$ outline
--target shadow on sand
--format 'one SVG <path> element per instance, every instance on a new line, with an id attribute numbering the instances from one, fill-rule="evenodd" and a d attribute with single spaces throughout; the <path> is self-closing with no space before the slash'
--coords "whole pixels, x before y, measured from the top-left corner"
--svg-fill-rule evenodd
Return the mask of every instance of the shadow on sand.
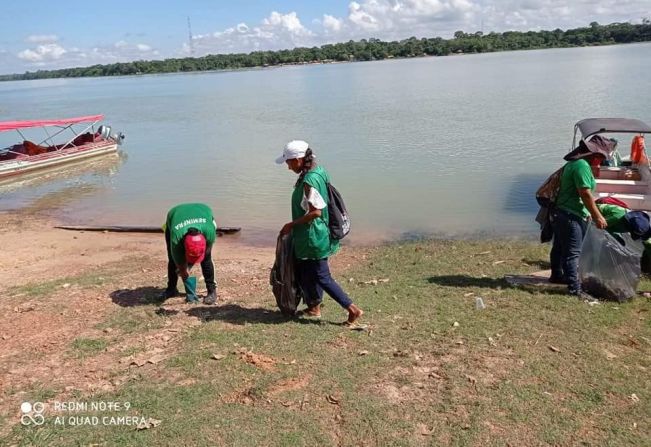
<path id="1" fill-rule="evenodd" d="M 501 288 L 508 287 L 508 283 L 502 278 L 499 279 L 491 278 L 472 277 L 467 275 L 444 275 L 440 276 L 434 276 L 427 278 L 427 282 L 443 286 L 456 287 L 470 287 L 493 288 Z"/>
<path id="2" fill-rule="evenodd" d="M 159 298 L 165 289 L 157 287 L 146 286 L 144 287 L 140 287 L 133 289 L 122 289 L 116 290 L 110 293 L 111 300 L 116 304 L 123 307 L 131 307 L 144 305 L 159 304 L 162 302 Z"/>
<path id="3" fill-rule="evenodd" d="M 336 324 L 316 319 L 285 316 L 278 310 L 273 310 L 265 308 L 249 308 L 234 304 L 229 304 L 219 305 L 216 306 L 206 306 L 196 307 L 185 311 L 186 314 L 197 318 L 204 322 L 215 321 L 222 321 L 234 325 L 257 324 L 282 324 L 290 321 L 301 324 Z"/>

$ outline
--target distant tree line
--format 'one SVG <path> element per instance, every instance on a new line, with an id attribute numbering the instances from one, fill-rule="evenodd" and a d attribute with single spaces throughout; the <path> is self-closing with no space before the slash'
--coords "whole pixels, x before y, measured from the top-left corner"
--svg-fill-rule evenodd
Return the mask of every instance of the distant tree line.
<path id="1" fill-rule="evenodd" d="M 645 18 L 641 24 L 619 23 L 604 25 L 593 22 L 587 27 L 565 30 L 517 32 L 491 33 L 485 34 L 481 32 L 469 33 L 457 31 L 452 39 L 412 37 L 406 40 L 387 42 L 372 38 L 308 48 L 274 51 L 257 51 L 246 54 L 223 54 L 149 61 L 139 61 L 54 70 L 39 70 L 22 74 L 0 75 L 0 81 L 41 79 L 50 78 L 112 76 L 236 69 L 294 64 L 351 61 L 365 61 L 426 56 L 443 56 L 447 55 L 533 49 L 575 47 L 651 41 L 651 21 Z"/>

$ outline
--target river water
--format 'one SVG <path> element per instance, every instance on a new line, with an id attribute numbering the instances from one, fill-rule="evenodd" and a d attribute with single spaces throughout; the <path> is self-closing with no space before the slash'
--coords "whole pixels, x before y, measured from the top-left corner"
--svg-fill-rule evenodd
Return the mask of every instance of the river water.
<path id="1" fill-rule="evenodd" d="M 421 236 L 533 235 L 536 231 L 534 190 L 562 161 L 562 156 L 570 149 L 574 122 L 587 117 L 623 116 L 651 121 L 651 44 L 531 51 L 340 64 L 297 66 L 243 71 L 105 78 L 40 80 L 0 83 L 0 120 L 58 118 L 103 113 L 107 124 L 127 135 L 120 156 L 50 173 L 20 183 L 0 186 L 0 210 L 26 209 L 47 212 L 69 223 L 160 225 L 168 208 L 179 202 L 202 201 L 213 207 L 219 225 L 243 226 L 242 239 L 253 243 L 270 241 L 290 216 L 289 202 L 295 174 L 273 162 L 289 139 L 307 139 L 345 199 L 353 219 L 352 240 L 363 242 Z M 0 135 L 0 147 L 18 142 L 19 135 L 9 132 Z M 626 153 L 629 140 L 620 144 Z"/>

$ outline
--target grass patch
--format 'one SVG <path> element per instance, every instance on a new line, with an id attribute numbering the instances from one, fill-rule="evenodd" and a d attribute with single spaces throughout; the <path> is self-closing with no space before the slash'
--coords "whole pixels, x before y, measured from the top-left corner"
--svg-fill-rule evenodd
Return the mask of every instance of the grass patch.
<path id="1" fill-rule="evenodd" d="M 75 285 L 81 287 L 99 287 L 107 283 L 114 275 L 105 272 L 101 273 L 86 273 L 74 276 L 48 281 L 17 286 L 8 289 L 8 295 L 12 296 L 19 295 L 34 298 L 40 298 L 48 296 L 54 293 L 60 289 L 66 284 L 70 286 Z"/>
<path id="2" fill-rule="evenodd" d="M 651 437 L 649 371 L 651 367 L 651 301 L 641 296 L 626 304 L 608 303 L 590 306 L 555 290 L 509 288 L 503 280 L 505 274 L 534 272 L 547 261 L 549 247 L 525 242 L 501 241 L 426 241 L 385 246 L 372 250 L 370 256 L 337 279 L 366 312 L 364 319 L 370 330 L 355 332 L 337 325 L 346 316 L 334 302 L 326 298 L 322 322 L 284 319 L 275 311 L 271 295 L 253 298 L 269 303 L 261 308 L 248 308 L 229 302 L 201 311 L 203 324 L 189 331 L 178 354 L 162 363 L 138 371 L 140 375 L 113 393 L 93 396 L 92 400 L 130 401 L 133 406 L 128 413 L 162 420 L 158 427 L 140 432 L 126 426 L 58 427 L 49 420 L 41 429 L 17 427 L 0 444 L 157 446 L 162 445 L 306 445 L 490 446 L 515 445 L 645 445 Z M 145 328 L 132 320 L 163 318 L 129 307 L 116 314 L 107 326 L 135 332 Z M 78 338 L 74 351 L 99 352 L 102 341 Z M 475 310 L 475 297 L 482 296 L 487 308 Z M 363 282 L 388 277 L 389 281 L 371 285 Z M 651 291 L 651 283 L 646 278 L 639 287 Z"/>
<path id="3" fill-rule="evenodd" d="M 134 307 L 124 308 L 120 308 L 115 311 L 103 322 L 97 325 L 96 328 L 101 330 L 108 329 L 116 329 L 128 334 L 162 328 L 165 322 L 165 317 L 156 314 L 154 306 L 150 308 Z"/>
<path id="4" fill-rule="evenodd" d="M 108 341 L 103 339 L 81 338 L 76 338 L 71 344 L 71 351 L 72 355 L 78 358 L 83 358 L 93 356 L 105 350 L 108 345 Z"/>

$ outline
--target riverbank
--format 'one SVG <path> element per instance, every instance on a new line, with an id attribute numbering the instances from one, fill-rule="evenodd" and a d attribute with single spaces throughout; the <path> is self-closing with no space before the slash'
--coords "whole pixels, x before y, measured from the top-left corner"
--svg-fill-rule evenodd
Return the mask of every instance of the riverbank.
<path id="1" fill-rule="evenodd" d="M 651 351 L 650 301 L 642 296 L 627 304 L 605 303 L 592 306 L 558 293 L 558 289 L 510 289 L 502 278 L 509 273 L 530 273 L 545 267 L 548 246 L 522 241 L 425 241 L 377 246 L 346 247 L 333 260 L 334 275 L 365 310 L 363 330 L 352 331 L 337 324 L 346 317 L 332 300 L 326 300 L 322 320 L 285 320 L 278 313 L 267 281 L 274 247 L 245 247 L 220 238 L 214 254 L 220 294 L 218 306 L 188 306 L 178 297 L 158 306 L 151 301 L 165 283 L 165 251 L 160 235 L 68 232 L 51 228 L 53 223 L 22 214 L 0 214 L 0 347 L 0 442 L 4 445 L 278 445 L 595 445 L 642 445 L 651 435 L 649 419 Z M 128 411 L 54 410 L 55 402 L 130 402 Z M 19 426 L 21 402 L 46 401 L 44 426 Z M 125 418 L 103 423 L 102 417 L 144 417 L 152 427 L 138 432 Z M 476 310 L 475 297 L 482 297 L 487 309 Z M 649 291 L 651 283 L 645 280 L 639 288 Z"/>

